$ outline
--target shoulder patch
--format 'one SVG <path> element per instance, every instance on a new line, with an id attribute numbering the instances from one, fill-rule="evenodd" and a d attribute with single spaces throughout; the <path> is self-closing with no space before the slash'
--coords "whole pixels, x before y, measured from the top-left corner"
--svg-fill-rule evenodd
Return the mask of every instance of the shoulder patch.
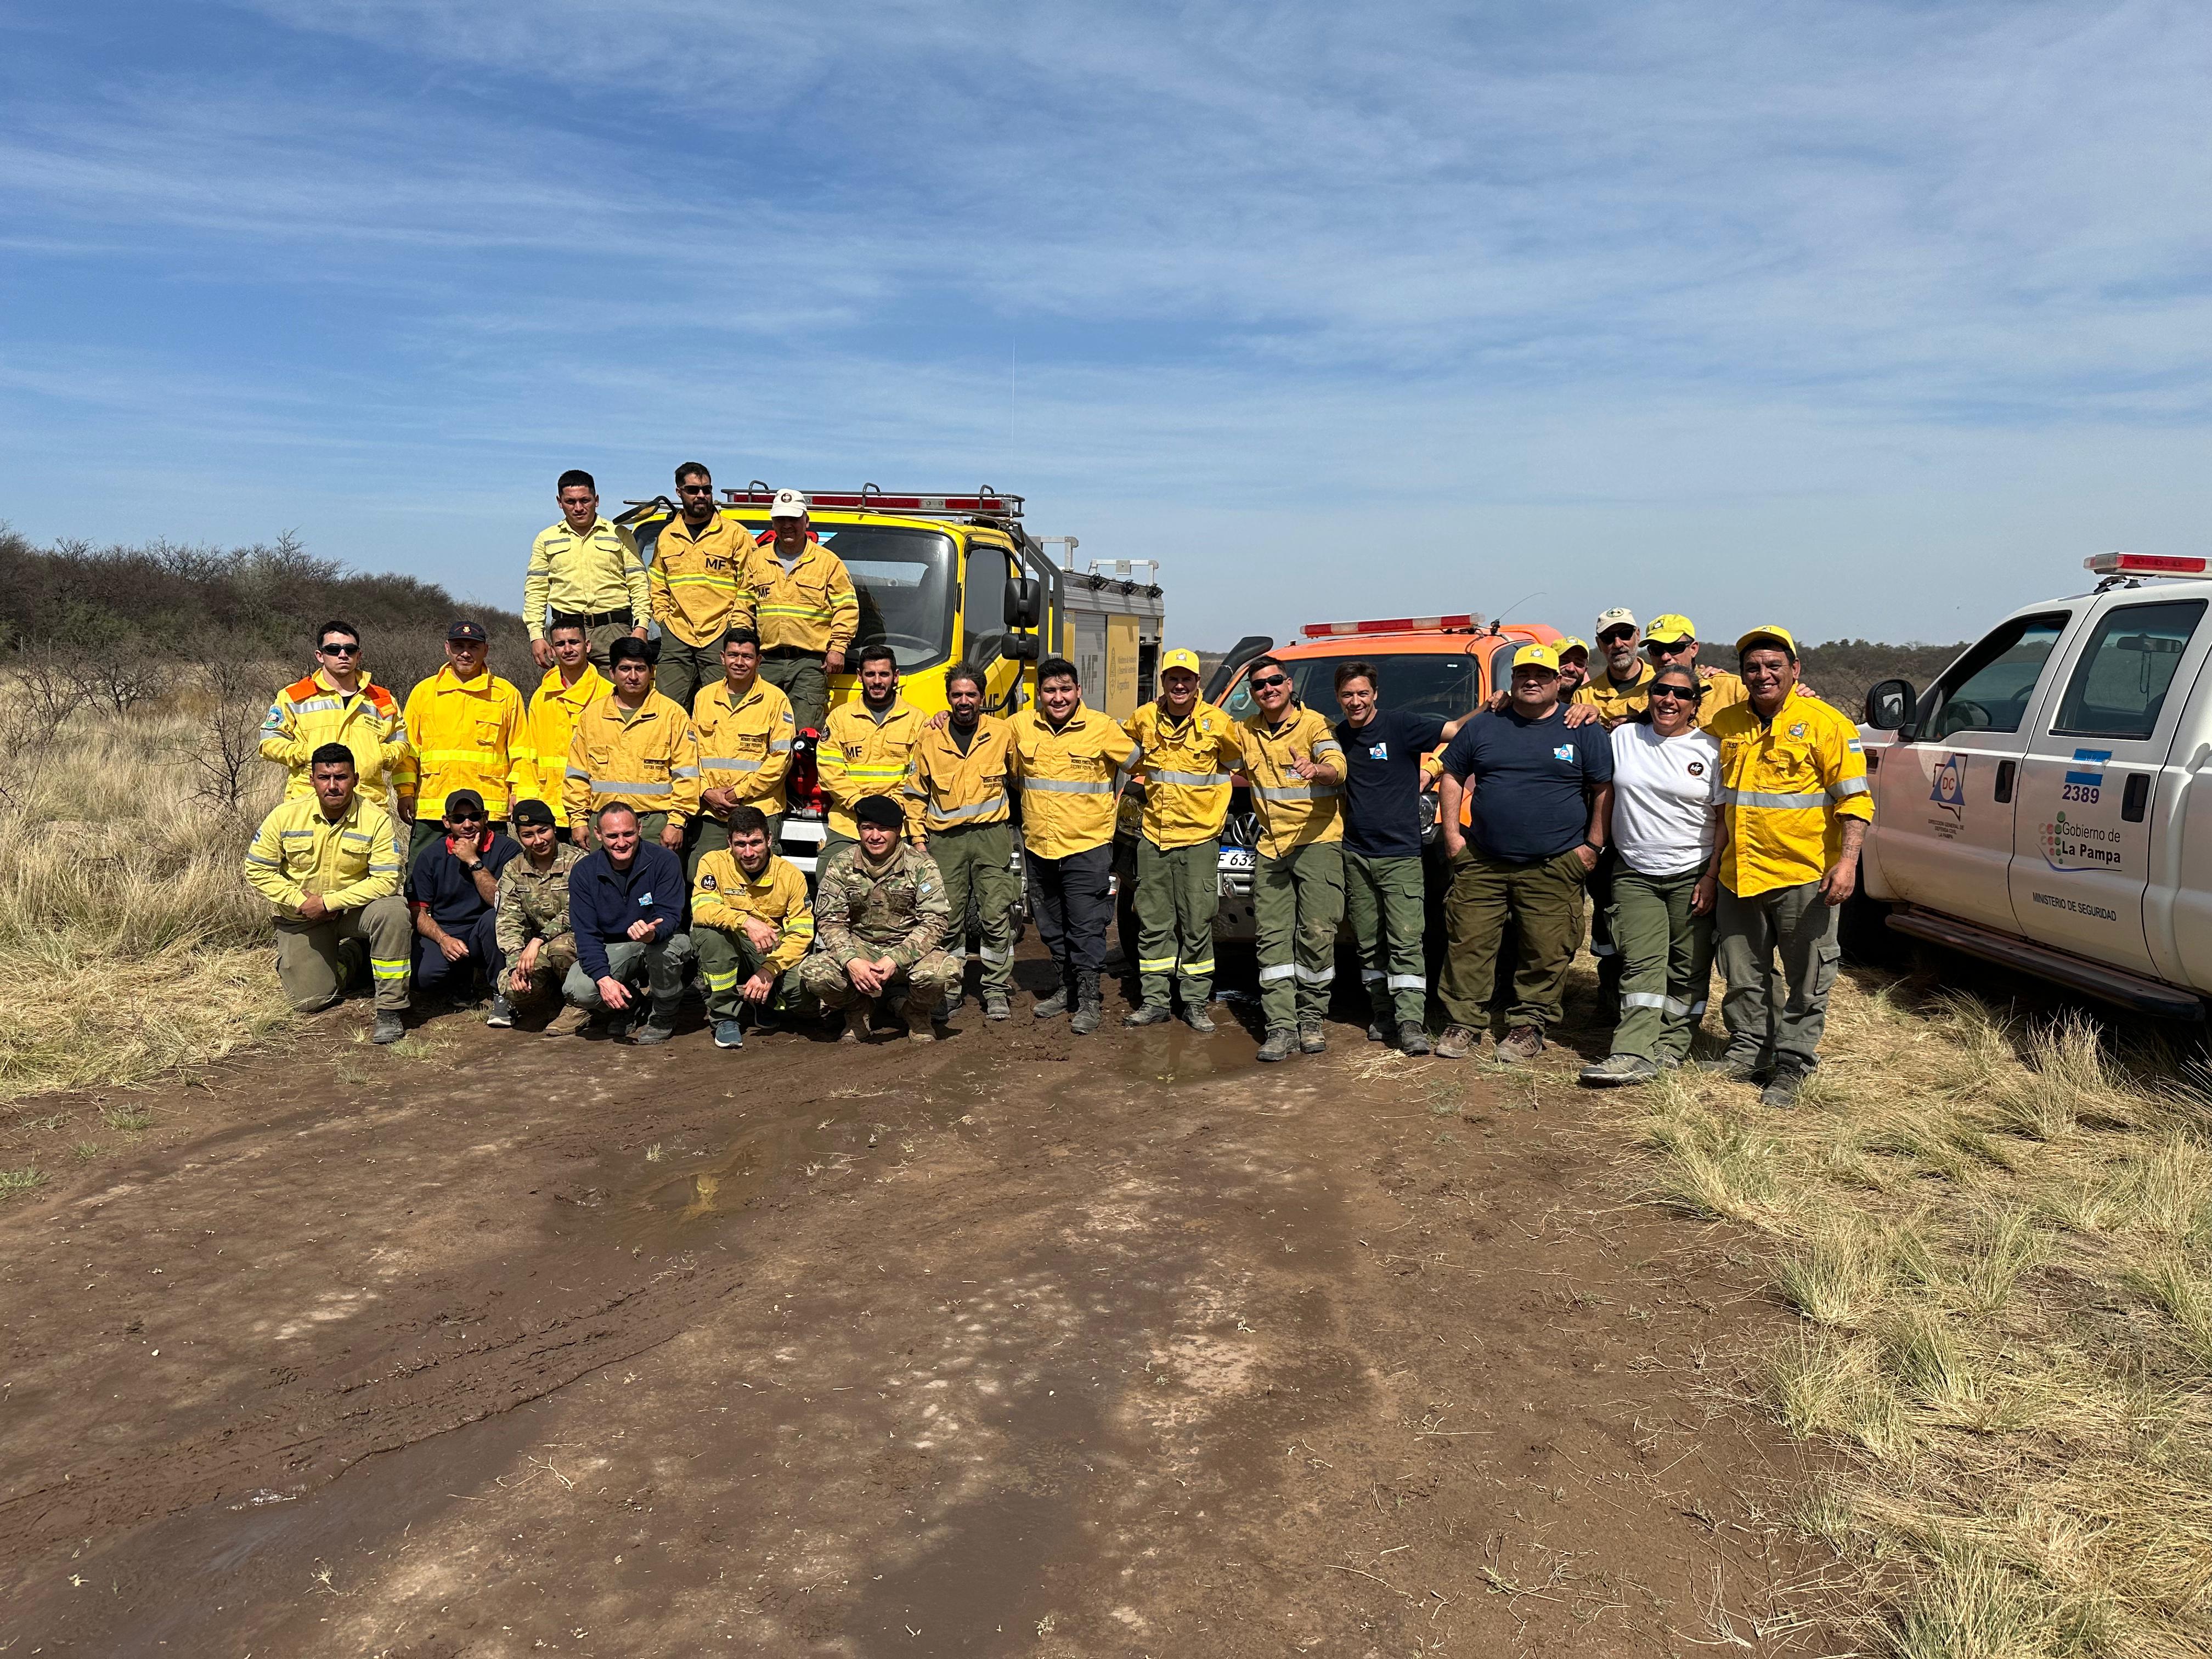
<path id="1" fill-rule="evenodd" d="M 718 879 L 712 872 L 703 872 L 698 878 L 698 886 L 704 890 L 718 890 Z"/>

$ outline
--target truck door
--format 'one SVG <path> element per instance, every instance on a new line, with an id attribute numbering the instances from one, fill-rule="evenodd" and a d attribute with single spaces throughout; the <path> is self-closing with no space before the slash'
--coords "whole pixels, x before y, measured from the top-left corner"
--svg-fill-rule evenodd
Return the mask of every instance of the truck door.
<path id="1" fill-rule="evenodd" d="M 2205 599 L 2192 599 L 2118 603 L 2093 618 L 2069 664 L 2063 696 L 2022 763 L 2010 884 L 2020 933 L 2041 942 L 2145 974 L 2157 974 L 2145 932 L 2144 898 L 2150 867 L 2152 820 L 2178 790 L 2159 788 L 2184 703 L 2206 655 Z"/>
<path id="2" fill-rule="evenodd" d="M 2008 877 L 2014 848 L 2014 799 L 2030 732 L 2050 700 L 2046 672 L 2072 613 L 2056 611 L 2009 619 L 1956 661 L 1923 696 L 1913 740 L 1888 746 L 1873 778 L 1881 872 L 1898 896 L 1905 901 L 2008 932 L 2018 932 Z"/>

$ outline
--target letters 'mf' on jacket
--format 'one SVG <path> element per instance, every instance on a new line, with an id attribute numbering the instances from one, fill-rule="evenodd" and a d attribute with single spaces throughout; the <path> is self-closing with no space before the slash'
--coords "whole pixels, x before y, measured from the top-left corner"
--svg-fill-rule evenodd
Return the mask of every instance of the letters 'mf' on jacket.
<path id="1" fill-rule="evenodd" d="M 689 645 L 712 644 L 733 628 L 755 626 L 755 605 L 750 566 L 754 541 L 744 526 L 717 514 L 696 536 L 680 515 L 668 521 L 654 543 L 654 562 L 647 571 L 653 619 L 668 633 Z"/>
<path id="2" fill-rule="evenodd" d="M 259 751 L 263 757 L 288 768 L 286 799 L 313 794 L 310 759 L 315 749 L 331 742 L 344 744 L 354 755 L 359 789 L 379 799 L 407 750 L 403 711 L 392 694 L 362 673 L 357 690 L 347 694 L 331 685 L 319 670 L 277 692 L 259 732 Z"/>
<path id="3" fill-rule="evenodd" d="M 810 539 L 801 556 L 787 572 L 766 541 L 754 548 L 751 569 L 757 629 L 763 650 L 793 648 L 811 653 L 849 652 L 859 629 L 860 611 L 856 592 L 843 562 L 817 541 Z"/>
<path id="4" fill-rule="evenodd" d="M 901 798 L 908 836 L 918 831 L 921 821 L 920 802 L 906 796 L 906 785 L 912 774 L 914 750 L 924 730 L 923 716 L 898 699 L 878 716 L 857 700 L 831 710 L 816 755 L 820 787 L 830 802 L 830 827 L 848 838 L 858 835 L 853 810 L 861 799 L 877 794 Z"/>
<path id="5" fill-rule="evenodd" d="M 871 863 L 857 844 L 841 844 L 826 857 L 817 884 L 814 913 L 818 947 L 842 966 L 856 959 L 889 957 L 896 969 L 908 969 L 942 944 L 951 926 L 951 913 L 943 878 L 933 860 L 923 850 L 901 842 L 881 864 Z"/>

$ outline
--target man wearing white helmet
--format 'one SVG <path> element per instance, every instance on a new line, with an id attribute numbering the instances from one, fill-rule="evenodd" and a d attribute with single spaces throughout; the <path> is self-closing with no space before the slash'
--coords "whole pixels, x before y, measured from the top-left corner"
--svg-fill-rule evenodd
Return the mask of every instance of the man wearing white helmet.
<path id="1" fill-rule="evenodd" d="M 760 677 L 784 691 L 790 701 L 797 729 L 820 732 L 826 723 L 830 675 L 841 672 L 857 635 L 860 612 L 855 591 L 844 563 L 813 535 L 805 495 L 794 489 L 779 489 L 771 508 L 771 539 L 753 550 L 751 575 L 761 644 Z"/>

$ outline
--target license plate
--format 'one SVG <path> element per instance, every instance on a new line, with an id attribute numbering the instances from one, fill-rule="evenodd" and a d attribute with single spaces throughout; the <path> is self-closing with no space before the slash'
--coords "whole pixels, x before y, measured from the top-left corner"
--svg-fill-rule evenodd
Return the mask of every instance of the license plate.
<path id="1" fill-rule="evenodd" d="M 1234 848 L 1224 848 L 1220 852 L 1219 866 L 1222 870 L 1243 872 L 1255 869 L 1255 853 L 1250 849 Z"/>

